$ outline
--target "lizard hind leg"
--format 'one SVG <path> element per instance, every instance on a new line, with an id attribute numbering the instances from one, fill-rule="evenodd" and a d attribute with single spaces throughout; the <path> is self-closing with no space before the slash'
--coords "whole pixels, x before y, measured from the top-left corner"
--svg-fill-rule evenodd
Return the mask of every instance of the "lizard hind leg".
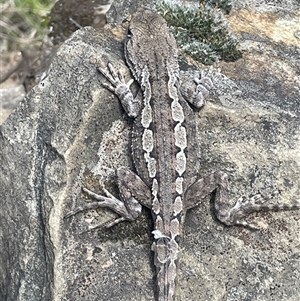
<path id="1" fill-rule="evenodd" d="M 121 167 L 116 171 L 117 177 L 117 181 L 120 193 L 120 199 L 117 198 L 104 188 L 103 189 L 104 195 L 98 194 L 84 187 L 83 186 L 82 190 L 96 201 L 91 202 L 79 207 L 65 215 L 65 219 L 78 213 L 86 210 L 102 208 L 106 207 L 112 210 L 121 216 L 115 220 L 107 225 L 108 228 L 119 223 L 123 221 L 132 221 L 136 219 L 140 214 L 142 208 L 141 203 L 146 204 L 151 201 L 151 194 L 150 190 L 146 184 L 134 173 L 125 167 Z"/>
<path id="2" fill-rule="evenodd" d="M 187 209 L 191 208 L 199 204 L 204 197 L 215 190 L 216 194 L 214 204 L 216 217 L 224 224 L 229 225 L 241 225 L 253 229 L 259 229 L 256 225 L 247 223 L 243 218 L 254 212 L 272 210 L 287 210 L 300 209 L 300 202 L 295 202 L 291 205 L 274 203 L 271 196 L 265 196 L 261 194 L 257 194 L 249 198 L 243 196 L 238 199 L 234 206 L 232 206 L 229 197 L 229 188 L 228 177 L 226 173 L 220 171 L 216 171 L 195 182 L 187 191 L 186 198 Z"/>
<path id="3" fill-rule="evenodd" d="M 273 201 L 274 196 L 268 196 L 260 194 L 257 194 L 248 199 L 243 196 L 238 199 L 234 206 L 230 208 L 226 212 L 221 210 L 217 210 L 216 215 L 220 221 L 227 225 L 241 225 L 253 229 L 260 229 L 256 225 L 250 224 L 242 220 L 242 218 L 252 213 L 262 211 L 267 211 L 290 210 L 296 210 L 300 209 L 300 202 L 298 201 L 294 202 L 290 204 L 281 204 Z M 222 206 L 219 202 L 218 206 L 221 208 Z"/>

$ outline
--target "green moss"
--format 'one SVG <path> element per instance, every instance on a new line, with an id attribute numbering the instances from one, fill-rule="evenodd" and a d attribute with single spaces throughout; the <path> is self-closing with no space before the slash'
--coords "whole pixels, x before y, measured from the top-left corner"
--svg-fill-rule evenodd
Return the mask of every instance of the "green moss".
<path id="1" fill-rule="evenodd" d="M 171 1 L 162 1 L 156 5 L 156 10 L 165 18 L 169 25 L 171 31 L 176 39 L 178 44 L 184 51 L 195 59 L 207 65 L 213 64 L 217 59 L 227 61 L 234 61 L 242 57 L 242 53 L 237 49 L 238 43 L 237 39 L 230 33 L 227 23 L 219 7 L 220 5 L 225 12 L 231 9 L 230 1 L 201 1 L 200 6 L 190 5 L 185 5 L 179 2 Z"/>

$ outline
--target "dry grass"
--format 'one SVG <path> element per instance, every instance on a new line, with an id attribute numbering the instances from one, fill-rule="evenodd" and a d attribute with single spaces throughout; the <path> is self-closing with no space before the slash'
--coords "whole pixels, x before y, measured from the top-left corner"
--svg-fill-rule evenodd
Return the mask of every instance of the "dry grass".
<path id="1" fill-rule="evenodd" d="M 47 33 L 47 25 L 48 21 L 47 16 L 51 8 L 55 2 L 55 0 L 1 0 L 0 7 L 0 52 L 5 52 L 9 51 L 25 49 L 33 44 L 40 43 Z"/>

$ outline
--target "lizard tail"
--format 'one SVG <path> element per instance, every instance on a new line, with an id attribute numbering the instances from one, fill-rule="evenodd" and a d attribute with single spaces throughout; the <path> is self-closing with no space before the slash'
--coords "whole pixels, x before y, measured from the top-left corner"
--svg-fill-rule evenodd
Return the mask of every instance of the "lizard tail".
<path id="1" fill-rule="evenodd" d="M 175 286 L 176 280 L 178 259 L 179 247 L 176 241 L 168 237 L 162 237 L 155 241 L 152 246 L 152 249 L 155 253 L 155 258 L 154 263 L 156 267 L 157 273 L 156 272 L 157 278 L 158 301 L 175 301 Z"/>

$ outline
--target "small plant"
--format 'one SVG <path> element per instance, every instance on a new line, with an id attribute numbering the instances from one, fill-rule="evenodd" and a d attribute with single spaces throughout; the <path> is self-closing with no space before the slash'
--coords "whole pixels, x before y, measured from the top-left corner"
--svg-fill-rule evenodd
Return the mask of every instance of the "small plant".
<path id="1" fill-rule="evenodd" d="M 199 6 L 193 5 L 185 5 L 178 1 L 163 1 L 156 5 L 156 9 L 167 21 L 173 34 L 176 39 L 178 44 L 184 51 L 195 59 L 207 65 L 211 65 L 218 59 L 226 61 L 234 61 L 242 57 L 241 51 L 237 50 L 238 41 L 229 31 L 228 24 L 223 16 L 221 8 L 226 12 L 231 6 L 230 1 L 201 1 Z"/>
<path id="2" fill-rule="evenodd" d="M 42 40 L 45 34 L 47 23 L 46 17 L 54 3 L 54 0 L 0 0 L 0 7 L 1 21 L 0 26 L 2 34 L 1 35 L 1 48 L 5 46 L 6 50 L 11 50 L 23 48 L 24 45 L 30 45 L 33 41 Z"/>

